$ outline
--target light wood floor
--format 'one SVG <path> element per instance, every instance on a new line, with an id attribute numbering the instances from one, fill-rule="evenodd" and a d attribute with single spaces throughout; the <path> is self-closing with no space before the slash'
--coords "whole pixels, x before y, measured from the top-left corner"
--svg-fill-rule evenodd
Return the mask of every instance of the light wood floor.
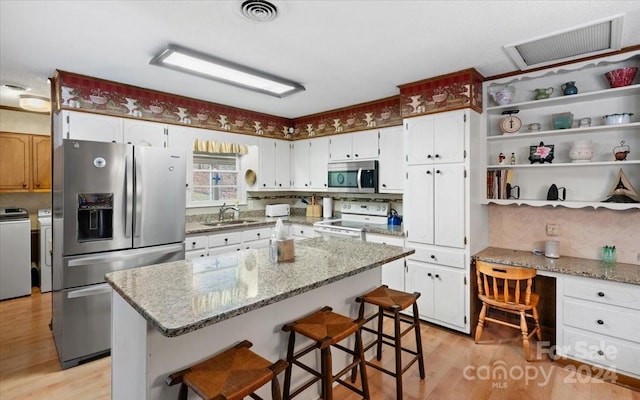
<path id="1" fill-rule="evenodd" d="M 524 359 L 517 331 L 487 327 L 483 339 L 497 339 L 501 343 L 475 345 L 471 338 L 423 323 L 421 331 L 426 364 L 426 379 L 419 380 L 417 365 L 408 370 L 404 375 L 405 400 L 460 399 L 593 399 L 640 400 L 640 393 L 620 386 L 579 375 L 546 359 L 527 363 Z M 62 371 L 58 362 L 55 346 L 48 326 L 51 316 L 51 294 L 41 294 L 35 289 L 33 296 L 0 302 L 0 400 L 42 399 L 53 400 L 81 399 L 102 400 L 110 399 L 110 357 L 105 358 Z M 368 376 L 373 400 L 391 400 L 395 399 L 395 384 L 393 378 L 370 368 Z M 335 389 L 335 400 L 353 400 L 359 398 L 341 387 Z M 507 379 L 492 376 L 501 366 L 507 369 Z M 383 355 L 383 363 L 393 363 L 392 354 L 387 350 Z"/>

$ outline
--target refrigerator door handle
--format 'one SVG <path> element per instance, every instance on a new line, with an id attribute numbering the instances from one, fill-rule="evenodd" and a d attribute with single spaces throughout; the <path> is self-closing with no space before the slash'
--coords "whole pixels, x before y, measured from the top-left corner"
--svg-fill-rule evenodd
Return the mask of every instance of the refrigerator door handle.
<path id="1" fill-rule="evenodd" d="M 128 250 L 119 254 L 93 255 L 71 258 L 67 263 L 67 267 L 77 267 L 81 266 L 111 263 L 122 261 L 128 261 L 137 256 L 138 255 L 144 255 L 149 253 L 149 249 L 143 248 L 144 249 Z M 156 250 L 156 253 L 161 254 L 170 254 L 179 252 L 183 250 L 183 243 L 164 246 L 160 249 Z"/>
<path id="2" fill-rule="evenodd" d="M 136 160 L 135 165 L 135 209 L 134 232 L 134 237 L 139 237 L 142 224 L 142 206 L 143 202 L 142 195 L 142 173 L 141 160 Z"/>
<path id="3" fill-rule="evenodd" d="M 105 283 L 106 284 L 100 284 L 89 287 L 71 291 L 67 292 L 67 298 L 71 299 L 74 298 L 79 298 L 91 296 L 95 295 L 104 294 L 110 293 L 112 289 L 110 285 Z"/>
<path id="4" fill-rule="evenodd" d="M 127 154 L 125 157 L 125 191 L 126 189 L 125 198 L 125 237 L 131 237 L 132 233 L 132 225 L 133 203 L 132 199 L 133 193 L 132 158 Z"/>

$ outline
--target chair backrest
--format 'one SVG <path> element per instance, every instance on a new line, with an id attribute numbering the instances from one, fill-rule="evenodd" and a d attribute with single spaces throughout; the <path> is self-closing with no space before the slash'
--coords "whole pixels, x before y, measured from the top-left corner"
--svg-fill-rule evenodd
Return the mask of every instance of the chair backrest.
<path id="1" fill-rule="evenodd" d="M 529 305 L 532 287 L 532 283 L 537 271 L 531 268 L 516 267 L 498 264 L 494 264 L 481 261 L 476 261 L 476 268 L 478 295 L 481 299 L 485 297 L 492 300 L 509 304 L 522 304 Z M 522 296 L 522 282 L 526 282 L 526 286 L 524 290 L 524 296 Z"/>

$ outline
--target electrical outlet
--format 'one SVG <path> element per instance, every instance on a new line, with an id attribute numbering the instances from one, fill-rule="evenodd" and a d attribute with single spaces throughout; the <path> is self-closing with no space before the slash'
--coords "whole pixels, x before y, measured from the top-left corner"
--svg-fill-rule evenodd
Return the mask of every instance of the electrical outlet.
<path id="1" fill-rule="evenodd" d="M 546 235 L 549 236 L 559 236 L 560 232 L 559 233 L 559 228 L 558 224 L 552 223 L 547 223 L 546 226 Z"/>

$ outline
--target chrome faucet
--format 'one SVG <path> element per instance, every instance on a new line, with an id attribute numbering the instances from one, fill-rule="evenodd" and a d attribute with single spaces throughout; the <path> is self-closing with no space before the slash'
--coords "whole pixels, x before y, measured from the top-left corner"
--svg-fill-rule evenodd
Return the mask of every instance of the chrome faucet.
<path id="1" fill-rule="evenodd" d="M 219 214 L 219 221 L 223 221 L 224 219 L 224 214 L 226 211 L 232 209 L 230 210 L 238 211 L 239 213 L 239 208 L 236 206 L 226 206 L 226 202 L 225 204 L 224 202 L 220 209 Z"/>

